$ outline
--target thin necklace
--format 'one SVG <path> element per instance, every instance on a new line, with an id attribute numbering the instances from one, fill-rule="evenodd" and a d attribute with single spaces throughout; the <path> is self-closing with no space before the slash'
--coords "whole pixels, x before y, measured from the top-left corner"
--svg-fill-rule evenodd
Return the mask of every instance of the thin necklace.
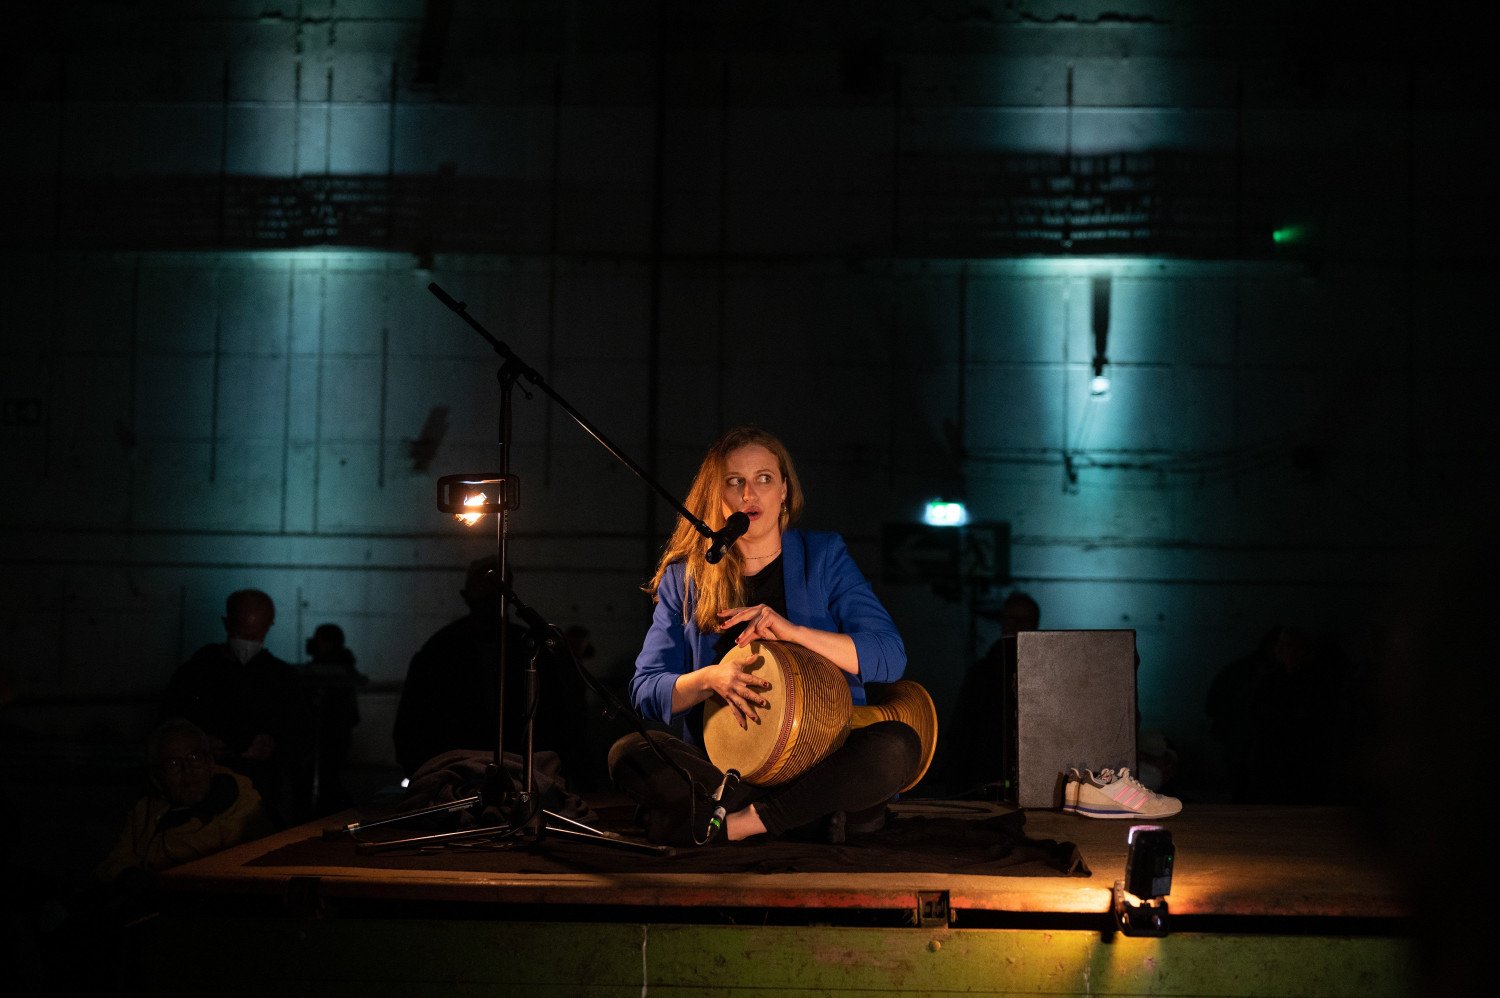
<path id="1" fill-rule="evenodd" d="M 762 556 L 744 556 L 745 560 L 764 560 L 773 558 L 781 553 L 781 549 L 779 547 L 777 551 L 771 554 Z"/>

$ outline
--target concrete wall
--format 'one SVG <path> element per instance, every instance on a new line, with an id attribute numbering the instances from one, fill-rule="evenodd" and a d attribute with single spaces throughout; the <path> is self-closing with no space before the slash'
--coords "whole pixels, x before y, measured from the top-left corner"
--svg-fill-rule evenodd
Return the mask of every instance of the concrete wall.
<path id="1" fill-rule="evenodd" d="M 1361 661 L 1377 655 L 1390 605 L 1430 541 L 1489 494 L 1495 416 L 1484 387 L 1498 350 L 1484 323 L 1486 234 L 1464 221 L 1466 181 L 1489 167 L 1465 43 L 1400 10 L 1307 13 L 1294 5 L 1205 13 L 1200 4 L 876 4 L 859 20 L 809 4 L 457 4 L 445 31 L 440 4 L 368 0 L 264 11 L 256 4 L 88 4 L 18 22 L 0 114 L 18 152 L 5 166 L 9 219 L 4 249 L 0 656 L 18 697 L 12 716 L 74 734 L 124 701 L 148 702 L 186 653 L 217 636 L 222 596 L 238 586 L 264 587 L 282 608 L 269 645 L 293 661 L 316 623 L 340 622 L 368 675 L 395 684 L 426 635 L 457 613 L 462 567 L 492 543 L 436 513 L 433 478 L 496 464 L 496 356 L 425 288 L 438 281 L 628 454 L 680 495 L 704 446 L 725 424 L 754 419 L 784 436 L 800 461 L 812 526 L 841 530 L 904 630 L 917 675 L 947 708 L 968 660 L 995 636 L 978 613 L 1008 587 L 970 588 L 958 599 L 881 579 L 883 525 L 912 521 L 929 497 L 963 496 L 975 517 L 1012 525 L 1011 583 L 1040 599 L 1044 627 L 1137 629 L 1143 716 L 1211 776 L 1201 705 L 1211 675 L 1277 622 L 1327 631 Z M 591 627 L 602 671 L 621 681 L 645 626 L 638 588 L 672 519 L 666 506 L 540 393 L 517 399 L 513 468 L 524 480 L 511 546 L 520 592 L 557 622 Z M 1091 397 L 1095 281 L 1109 278 L 1110 395 Z M 385 760 L 393 691 L 369 697 L 360 754 Z M 1304 238 L 1276 245 L 1271 231 L 1290 225 Z"/>

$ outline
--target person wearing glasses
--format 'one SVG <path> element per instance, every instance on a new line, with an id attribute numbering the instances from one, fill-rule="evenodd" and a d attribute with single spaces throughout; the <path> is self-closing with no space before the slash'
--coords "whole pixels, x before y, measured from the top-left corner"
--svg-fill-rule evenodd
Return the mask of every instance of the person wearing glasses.
<path id="1" fill-rule="evenodd" d="M 262 836 L 273 830 L 250 779 L 215 763 L 209 737 L 193 723 L 179 718 L 165 721 L 152 732 L 147 745 L 147 765 L 151 789 L 133 805 L 112 851 L 97 868 L 97 878 L 110 883 L 130 872 L 157 872 Z"/>

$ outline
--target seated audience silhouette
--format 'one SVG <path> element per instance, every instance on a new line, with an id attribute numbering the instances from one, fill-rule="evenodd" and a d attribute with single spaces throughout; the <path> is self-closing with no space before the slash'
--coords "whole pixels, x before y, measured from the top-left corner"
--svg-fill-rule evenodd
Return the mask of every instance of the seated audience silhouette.
<path id="1" fill-rule="evenodd" d="M 368 677 L 358 671 L 354 654 L 345 644 L 344 631 L 337 624 L 325 623 L 318 626 L 305 645 L 309 660 L 299 668 L 301 682 L 308 692 L 315 724 L 313 748 L 315 779 L 310 807 L 316 814 L 328 814 L 350 805 L 352 801 L 343 783 L 343 772 L 348 762 L 353 730 L 359 724 L 358 689 L 368 683 Z"/>
<path id="2" fill-rule="evenodd" d="M 470 613 L 437 631 L 412 658 L 400 697 L 393 734 L 398 761 L 408 778 L 435 756 L 455 749 L 494 752 L 498 729 L 499 681 L 498 589 L 495 578 L 495 557 L 473 562 L 460 593 Z M 563 773 L 573 785 L 587 783 L 599 764 L 590 758 L 584 687 L 571 661 L 543 652 L 537 662 L 539 701 L 535 716 L 534 749 L 556 751 L 563 761 Z M 527 666 L 532 654 L 527 630 L 513 622 L 509 624 L 504 709 L 504 751 L 524 754 Z"/>
<path id="3" fill-rule="evenodd" d="M 1334 761 L 1346 757 L 1349 733 L 1345 681 L 1348 665 L 1336 645 L 1297 627 L 1275 626 L 1266 633 L 1251 654 L 1224 667 L 1213 680 L 1205 705 L 1211 733 L 1223 748 L 1235 803 L 1283 804 L 1339 803 L 1341 781 L 1327 778 Z"/>
<path id="4" fill-rule="evenodd" d="M 258 590 L 241 590 L 229 595 L 223 620 L 227 641 L 202 646 L 172 675 L 165 697 L 163 717 L 182 717 L 200 726 L 210 739 L 215 761 L 251 778 L 273 820 L 288 817 L 305 818 L 282 798 L 292 795 L 296 781 L 304 779 L 311 732 L 307 706 L 294 668 L 264 648 L 264 640 L 275 619 L 275 605 L 268 595 Z"/>

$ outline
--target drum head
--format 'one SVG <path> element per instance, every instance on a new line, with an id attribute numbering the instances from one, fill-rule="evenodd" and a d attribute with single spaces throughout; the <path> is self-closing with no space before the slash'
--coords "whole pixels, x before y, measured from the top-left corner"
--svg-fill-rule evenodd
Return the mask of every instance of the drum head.
<path id="1" fill-rule="evenodd" d="M 748 722 L 746 731 L 740 728 L 734 711 L 715 695 L 705 705 L 703 730 L 705 747 L 711 760 L 721 770 L 736 769 L 746 782 L 754 783 L 764 775 L 782 731 L 791 725 L 787 710 L 787 683 L 780 660 L 765 642 L 752 642 L 731 650 L 723 660 L 736 662 L 753 675 L 770 681 L 772 687 L 761 695 L 771 704 L 769 708 L 755 708 L 761 723 Z"/>

